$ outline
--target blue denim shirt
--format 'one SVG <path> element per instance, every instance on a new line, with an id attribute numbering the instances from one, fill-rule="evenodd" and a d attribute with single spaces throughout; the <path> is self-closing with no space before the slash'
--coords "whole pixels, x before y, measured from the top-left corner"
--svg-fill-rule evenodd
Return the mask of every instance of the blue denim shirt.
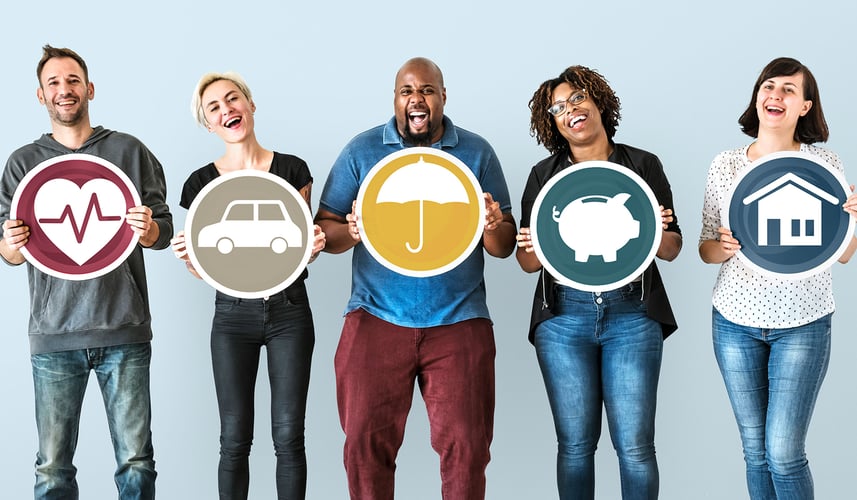
<path id="1" fill-rule="evenodd" d="M 487 307 L 485 285 L 483 277 L 484 251 L 481 241 L 468 258 L 452 270 L 437 276 L 421 278 L 409 277 L 387 269 L 373 257 L 362 243 L 354 247 L 352 258 L 352 292 L 345 313 L 361 307 L 375 316 L 399 326 L 419 328 L 447 325 L 474 318 L 490 318 Z M 396 121 L 393 117 L 387 123 L 368 130 L 354 137 L 344 148 L 335 162 L 326 181 L 320 200 L 321 208 L 343 217 L 350 213 L 362 182 L 375 164 L 389 154 L 406 148 L 396 126 Z M 498 159 L 493 149 L 485 139 L 471 132 L 454 126 L 450 118 L 443 116 L 444 133 L 441 139 L 432 146 L 455 156 L 471 169 L 484 191 L 492 194 L 504 213 L 512 211 L 507 185 Z"/>

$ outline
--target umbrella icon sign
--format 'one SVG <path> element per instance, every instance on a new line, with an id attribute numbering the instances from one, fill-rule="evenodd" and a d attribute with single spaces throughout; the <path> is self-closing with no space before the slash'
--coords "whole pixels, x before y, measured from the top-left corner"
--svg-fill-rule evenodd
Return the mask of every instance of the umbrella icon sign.
<path id="1" fill-rule="evenodd" d="M 457 177 L 451 172 L 442 166 L 432 163 L 426 163 L 421 155 L 419 161 L 402 167 L 391 174 L 378 191 L 376 203 L 390 202 L 397 203 L 419 202 L 419 241 L 415 248 L 409 242 L 405 243 L 407 249 L 412 253 L 418 253 L 423 249 L 424 221 L 424 202 L 429 201 L 441 204 L 450 203 L 469 203 L 467 192 Z"/>

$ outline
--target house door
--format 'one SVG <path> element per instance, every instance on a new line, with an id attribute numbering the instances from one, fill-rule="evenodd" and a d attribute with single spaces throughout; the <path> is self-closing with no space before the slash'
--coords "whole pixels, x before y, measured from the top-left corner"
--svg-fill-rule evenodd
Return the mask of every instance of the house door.
<path id="1" fill-rule="evenodd" d="M 781 219 L 767 219 L 767 245 L 772 246 L 779 246 L 781 243 Z"/>

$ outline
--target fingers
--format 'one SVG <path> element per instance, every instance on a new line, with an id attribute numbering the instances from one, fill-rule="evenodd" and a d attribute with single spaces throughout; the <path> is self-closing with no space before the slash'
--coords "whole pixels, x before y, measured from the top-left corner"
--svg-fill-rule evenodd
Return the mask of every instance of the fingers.
<path id="1" fill-rule="evenodd" d="M 360 237 L 359 230 L 357 222 L 358 220 L 358 216 L 356 212 L 356 200 L 354 200 L 352 204 L 352 212 L 346 215 L 346 219 L 348 228 L 348 232 L 351 237 L 356 241 L 360 241 Z"/>
<path id="2" fill-rule="evenodd" d="M 183 230 L 177 233 L 170 241 L 171 247 L 176 257 L 183 260 L 188 260 L 189 258 L 187 251 L 185 233 Z"/>
<path id="3" fill-rule="evenodd" d="M 152 210 L 146 206 L 131 207 L 126 214 L 125 219 L 133 231 L 139 235 L 145 234 L 149 229 L 152 223 Z"/>
<path id="4" fill-rule="evenodd" d="M 662 204 L 659 208 L 661 212 L 661 219 L 663 231 L 667 229 L 670 223 L 674 222 L 674 213 L 672 209 L 665 209 Z"/>
<path id="5" fill-rule="evenodd" d="M 314 260 L 318 255 L 326 246 L 326 236 L 319 225 L 314 225 L 314 235 L 313 248 L 311 256 L 311 260 Z"/>
<path id="6" fill-rule="evenodd" d="M 736 254 L 741 248 L 741 246 L 737 239 L 735 239 L 731 230 L 723 227 L 718 229 L 720 245 L 721 249 L 730 257 Z"/>
<path id="7" fill-rule="evenodd" d="M 486 217 L 485 230 L 491 231 L 497 228 L 503 220 L 503 216 L 499 202 L 494 201 L 493 196 L 489 193 L 485 192 L 483 195 L 485 201 L 486 213 Z"/>
<path id="8" fill-rule="evenodd" d="M 530 228 L 521 228 L 519 234 L 516 235 L 516 243 L 518 247 L 523 249 L 527 252 L 530 253 L 534 252 Z"/>
<path id="9" fill-rule="evenodd" d="M 849 213 L 852 217 L 857 218 L 857 193 L 853 193 L 847 198 L 843 206 L 843 210 L 847 213 Z M 855 187 L 851 185 L 852 193 Z"/>
<path id="10" fill-rule="evenodd" d="M 10 219 L 3 222 L 3 239 L 9 249 L 17 250 L 24 246 L 28 241 L 30 234 L 29 226 L 24 225 L 22 220 Z"/>

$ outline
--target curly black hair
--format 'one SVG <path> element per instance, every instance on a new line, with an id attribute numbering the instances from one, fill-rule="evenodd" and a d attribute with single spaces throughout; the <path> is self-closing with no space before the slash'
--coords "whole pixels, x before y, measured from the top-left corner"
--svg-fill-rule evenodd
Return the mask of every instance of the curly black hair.
<path id="1" fill-rule="evenodd" d="M 535 92 L 529 103 L 531 114 L 530 134 L 552 154 L 569 150 L 569 145 L 566 139 L 559 133 L 554 116 L 546 110 L 552 105 L 552 96 L 554 89 L 565 82 L 575 89 L 584 89 L 600 111 L 601 119 L 607 135 L 608 139 L 613 139 L 620 119 L 620 101 L 604 77 L 596 71 L 579 65 L 566 68 L 557 78 L 548 80 L 542 83 Z"/>

